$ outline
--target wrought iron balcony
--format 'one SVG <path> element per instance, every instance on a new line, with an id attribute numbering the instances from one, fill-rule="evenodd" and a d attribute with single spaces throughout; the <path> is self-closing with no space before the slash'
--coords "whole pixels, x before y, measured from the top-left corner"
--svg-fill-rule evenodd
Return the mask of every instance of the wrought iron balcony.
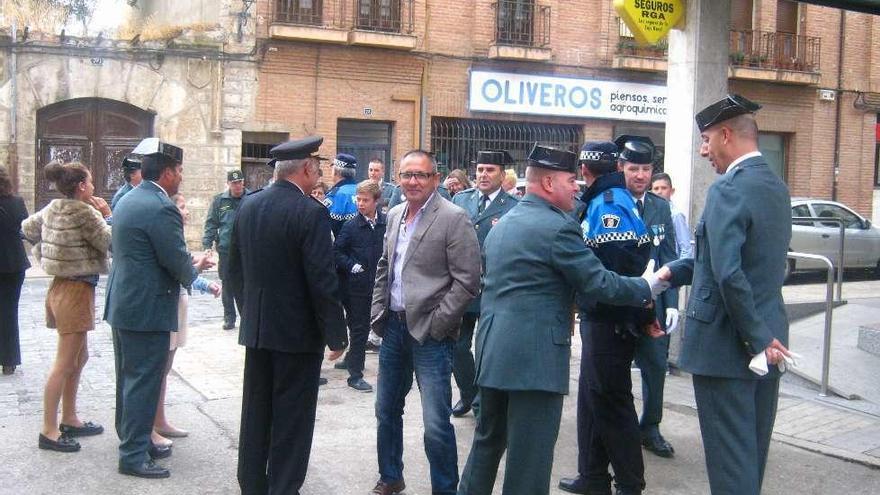
<path id="1" fill-rule="evenodd" d="M 274 17 L 276 22 L 299 25 L 310 25 L 319 26 L 323 24 L 323 0 L 276 0 L 275 16 Z"/>
<path id="2" fill-rule="evenodd" d="M 793 34 L 789 33 L 753 30 L 730 30 L 730 64 L 735 66 L 816 73 L 820 71 L 821 38 Z"/>
<path id="3" fill-rule="evenodd" d="M 354 28 L 359 30 L 394 33 L 412 33 L 414 21 L 413 0 L 354 0 Z"/>
<path id="4" fill-rule="evenodd" d="M 550 41 L 550 6 L 537 5 L 534 0 L 501 0 L 492 4 L 495 11 L 495 44 L 528 47 L 546 47 Z"/>

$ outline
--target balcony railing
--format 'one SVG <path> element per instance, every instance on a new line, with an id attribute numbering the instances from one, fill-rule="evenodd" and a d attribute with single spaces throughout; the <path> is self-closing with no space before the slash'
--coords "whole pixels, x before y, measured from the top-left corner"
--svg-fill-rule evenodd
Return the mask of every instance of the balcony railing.
<path id="1" fill-rule="evenodd" d="M 730 65 L 748 67 L 818 73 L 820 69 L 821 38 L 817 37 L 803 36 L 789 33 L 751 30 L 730 30 Z"/>
<path id="2" fill-rule="evenodd" d="M 641 45 L 637 43 L 632 32 L 626 25 L 623 20 L 618 18 L 619 37 L 616 54 L 620 56 L 650 58 L 665 59 L 667 56 L 668 42 L 666 38 L 662 39 L 654 45 Z"/>
<path id="3" fill-rule="evenodd" d="M 412 33 L 414 24 L 413 0 L 277 0 L 274 18 L 275 22 L 294 25 L 317 26 L 348 30 L 352 29 L 388 33 Z"/>
<path id="4" fill-rule="evenodd" d="M 500 45 L 508 45 L 530 47 L 546 47 L 550 41 L 550 6 L 535 5 L 534 0 L 501 0 L 492 4 L 495 11 L 495 42 Z"/>

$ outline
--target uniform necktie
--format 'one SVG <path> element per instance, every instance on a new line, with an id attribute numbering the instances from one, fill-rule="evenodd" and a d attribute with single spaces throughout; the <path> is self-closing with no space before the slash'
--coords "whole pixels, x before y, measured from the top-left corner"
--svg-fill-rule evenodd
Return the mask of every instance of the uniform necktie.
<path id="1" fill-rule="evenodd" d="M 481 214 L 485 209 L 489 201 L 489 196 L 484 194 L 485 195 L 482 195 L 478 209 L 478 214 Z"/>
<path id="2" fill-rule="evenodd" d="M 644 204 L 642 199 L 638 199 L 640 200 L 637 200 L 637 207 L 639 214 L 639 216 L 643 218 L 644 216 Z"/>

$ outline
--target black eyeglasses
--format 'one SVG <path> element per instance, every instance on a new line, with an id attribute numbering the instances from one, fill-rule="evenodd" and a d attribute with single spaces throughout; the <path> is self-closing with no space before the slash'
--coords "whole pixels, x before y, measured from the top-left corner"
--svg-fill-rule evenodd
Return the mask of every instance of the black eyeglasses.
<path id="1" fill-rule="evenodd" d="M 415 172 L 400 172 L 398 175 L 401 181 L 406 181 L 415 178 L 418 182 L 423 182 L 436 175 L 435 173 Z"/>

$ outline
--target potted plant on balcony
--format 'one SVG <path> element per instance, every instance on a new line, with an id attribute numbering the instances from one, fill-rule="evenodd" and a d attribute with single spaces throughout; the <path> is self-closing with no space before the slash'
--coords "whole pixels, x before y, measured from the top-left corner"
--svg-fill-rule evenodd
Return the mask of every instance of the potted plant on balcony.
<path id="1" fill-rule="evenodd" d="M 665 38 L 660 40 L 655 44 L 649 46 L 650 50 L 650 55 L 655 57 L 662 58 L 666 56 L 668 48 L 668 40 Z"/>
<path id="2" fill-rule="evenodd" d="M 628 55 L 634 55 L 639 45 L 633 39 L 629 38 L 621 38 L 618 42 L 617 46 L 619 54 Z"/>
<path id="3" fill-rule="evenodd" d="M 751 67 L 765 67 L 767 63 L 768 58 L 764 55 L 755 54 L 751 54 L 748 58 L 748 65 Z"/>
<path id="4" fill-rule="evenodd" d="M 729 58 L 732 65 L 743 65 L 746 58 L 745 54 L 741 51 L 737 51 L 729 53 Z"/>

